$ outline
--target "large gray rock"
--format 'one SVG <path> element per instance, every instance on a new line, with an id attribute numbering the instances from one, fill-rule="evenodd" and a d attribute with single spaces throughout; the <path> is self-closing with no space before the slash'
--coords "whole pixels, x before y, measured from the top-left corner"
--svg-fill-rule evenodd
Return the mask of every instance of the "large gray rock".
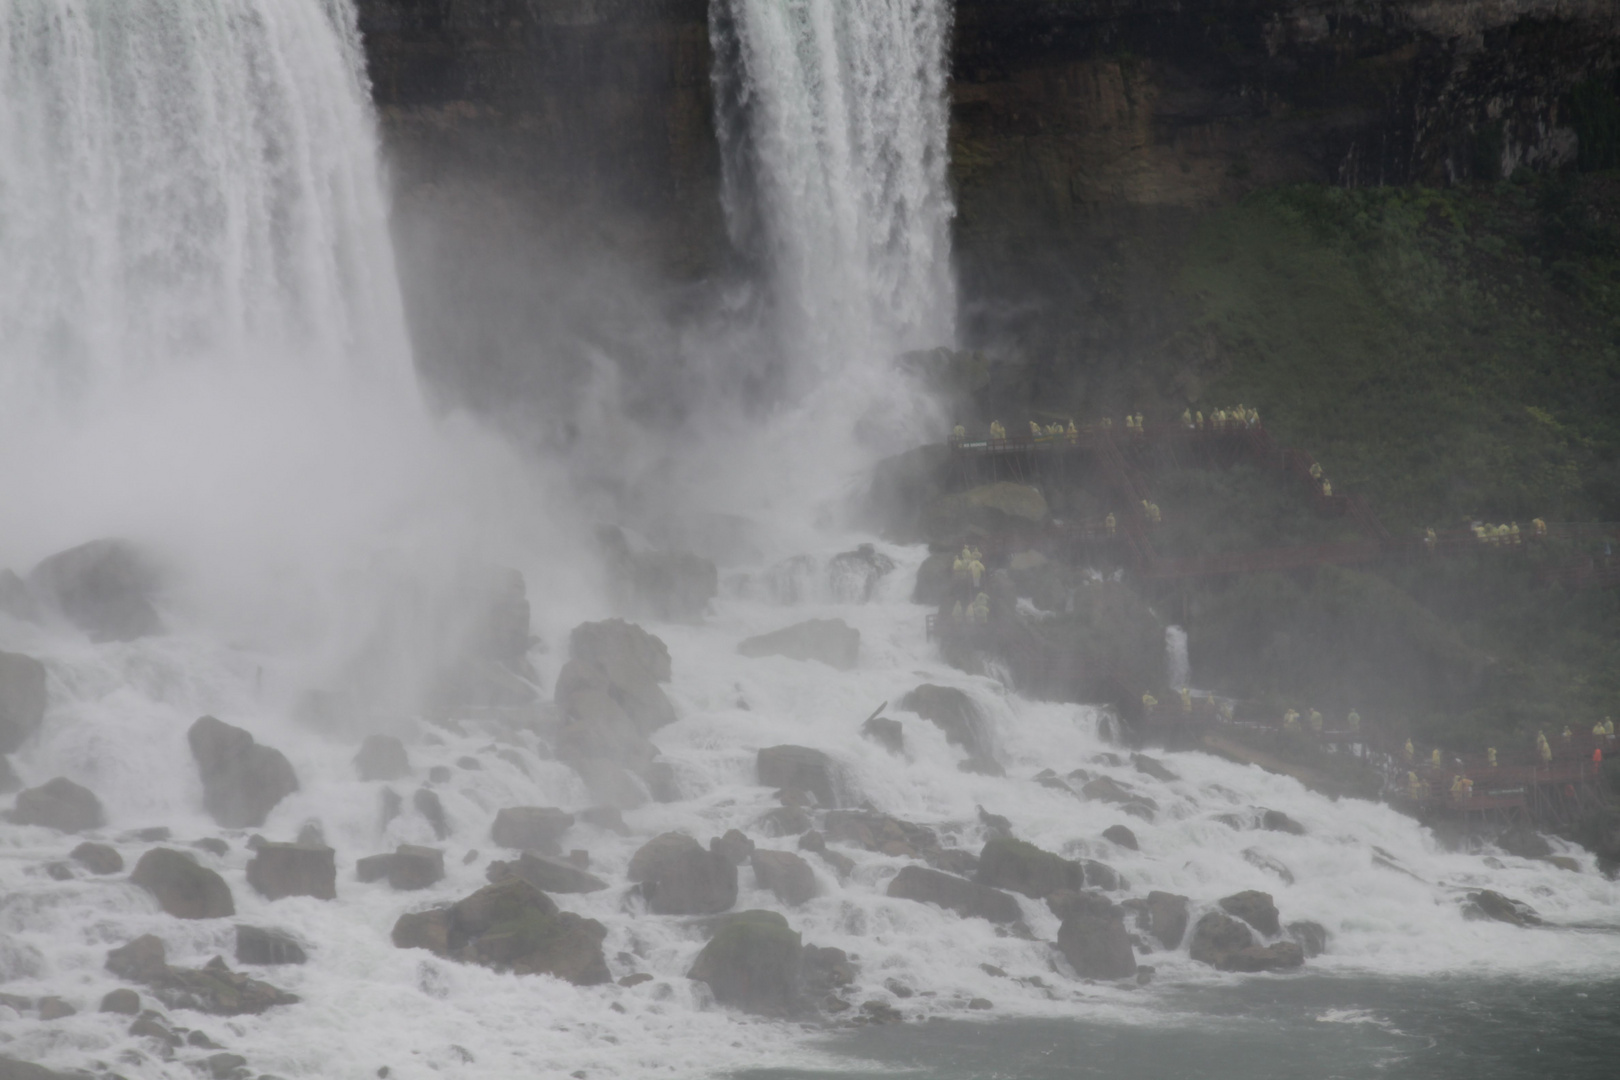
<path id="1" fill-rule="evenodd" d="M 670 679 L 670 660 L 665 643 L 638 627 L 618 619 L 576 626 L 570 640 L 571 658 L 559 674 L 554 697 L 562 717 L 557 746 L 558 757 L 574 765 L 588 781 L 597 800 L 627 809 L 645 800 L 632 783 L 627 787 L 618 774 L 621 768 L 645 774 L 652 768 L 657 751 L 648 736 L 676 719 L 673 707 L 659 684 Z"/>
<path id="2" fill-rule="evenodd" d="M 737 866 L 722 854 L 705 849 L 694 839 L 681 833 L 665 833 L 648 842 L 632 856 L 627 876 L 632 882 L 640 882 L 650 910 L 656 914 L 677 915 L 715 914 L 729 910 L 736 903 L 738 887 Z"/>
<path id="3" fill-rule="evenodd" d="M 154 560 L 129 541 L 103 538 L 48 557 L 31 570 L 26 582 L 31 593 L 88 634 L 94 642 L 127 641 L 162 631 L 162 624 L 153 602 L 161 584 L 161 573 Z"/>
<path id="4" fill-rule="evenodd" d="M 258 744 L 250 733 L 208 715 L 194 722 L 188 733 L 188 741 L 203 783 L 205 808 L 221 826 L 228 828 L 252 828 L 262 826 L 270 811 L 286 796 L 298 790 L 299 784 L 291 765 L 280 751 Z"/>
<path id="5" fill-rule="evenodd" d="M 661 620 L 694 622 L 703 618 L 709 602 L 718 593 L 718 573 L 714 561 L 691 553 L 654 550 L 632 543 L 628 535 L 618 526 L 606 525 L 597 529 L 599 549 L 605 562 L 614 601 L 618 607 Z"/>
<path id="6" fill-rule="evenodd" d="M 239 924 L 236 928 L 236 945 L 235 954 L 238 962 L 263 966 L 306 963 L 307 955 L 301 943 L 291 935 L 282 931 Z"/>
<path id="7" fill-rule="evenodd" d="M 61 777 L 57 777 L 36 788 L 24 790 L 18 796 L 9 818 L 17 824 L 43 826 L 66 832 L 77 832 L 98 828 L 106 823 L 102 804 L 92 791 Z"/>
<path id="8" fill-rule="evenodd" d="M 107 969 L 120 977 L 149 986 L 156 997 L 171 1009 L 183 1009 L 228 1016 L 262 1013 L 272 1006 L 297 1003 L 299 999 L 270 985 L 229 970 L 222 958 L 217 956 L 201 969 L 174 968 L 167 965 L 164 945 L 160 939 L 147 935 L 108 953 Z"/>
<path id="9" fill-rule="evenodd" d="M 366 883 L 386 879 L 392 888 L 403 891 L 417 890 L 429 887 L 445 877 L 443 850 L 405 844 L 399 846 L 395 852 L 358 859 L 355 870 L 359 880 Z"/>
<path id="10" fill-rule="evenodd" d="M 803 955 L 800 933 L 792 930 L 783 915 L 759 909 L 732 914 L 719 922 L 714 936 L 699 954 L 688 977 L 707 984 L 719 1003 L 763 1015 L 782 1016 L 794 1014 L 803 1008 L 800 998 Z"/>
<path id="11" fill-rule="evenodd" d="M 903 868 L 888 887 L 886 894 L 891 897 L 935 904 L 955 912 L 964 917 L 980 917 L 996 923 L 1014 923 L 1022 916 L 1017 902 L 1009 893 L 939 871 L 913 865 Z"/>
<path id="12" fill-rule="evenodd" d="M 329 901 L 336 898 L 335 884 L 336 874 L 334 849 L 323 845 L 264 842 L 246 868 L 247 882 L 268 899 L 274 900 L 292 896 L 309 896 Z"/>
<path id="13" fill-rule="evenodd" d="M 43 664 L 30 657 L 17 654 L 0 652 L 0 755 L 16 752 L 42 726 L 47 704 L 47 674 Z"/>
<path id="14" fill-rule="evenodd" d="M 1167 949 L 1177 949 L 1184 938 L 1189 920 L 1189 897 L 1160 891 L 1152 891 L 1148 895 L 1143 916 L 1143 927 Z"/>
<path id="15" fill-rule="evenodd" d="M 840 620 L 811 619 L 774 632 L 746 639 L 737 646 L 739 654 L 751 658 L 779 656 L 802 661 L 818 660 L 838 670 L 852 670 L 859 660 L 860 632 Z"/>
<path id="16" fill-rule="evenodd" d="M 1520 901 L 1515 900 L 1492 890 L 1481 890 L 1465 894 L 1469 906 L 1464 912 L 1475 917 L 1482 917 L 1523 927 L 1540 925 L 1542 921 L 1532 908 Z"/>
<path id="17" fill-rule="evenodd" d="M 924 683 L 907 694 L 899 702 L 899 707 L 913 712 L 935 724 L 945 735 L 948 742 L 967 751 L 971 759 L 988 762 L 995 760 L 982 714 L 971 698 L 963 690 Z"/>
<path id="18" fill-rule="evenodd" d="M 131 875 L 131 882 L 153 893 L 164 911 L 175 917 L 193 919 L 228 917 L 235 914 L 234 902 L 229 888 L 220 875 L 197 864 L 190 855 L 172 849 L 154 848 L 142 855 Z"/>
<path id="19" fill-rule="evenodd" d="M 1280 971 L 1300 967 L 1305 960 L 1300 944 L 1290 941 L 1267 946 L 1258 945 L 1250 928 L 1243 922 L 1218 912 L 1211 912 L 1202 917 L 1194 929 L 1189 951 L 1190 958 L 1223 971 L 1240 972 Z"/>
<path id="20" fill-rule="evenodd" d="M 822 808 L 833 808 L 841 806 L 839 774 L 831 758 L 821 751 L 800 746 L 785 745 L 760 749 L 757 756 L 757 771 L 760 785 L 800 791 L 813 795 Z"/>
<path id="21" fill-rule="evenodd" d="M 915 858 L 928 858 L 940 849 L 937 835 L 927 827 L 904 821 L 873 810 L 838 810 L 827 813 L 824 820 L 825 840 L 846 844 L 889 856 Z"/>
<path id="22" fill-rule="evenodd" d="M 1327 949 L 1329 934 L 1325 927 L 1315 921 L 1296 921 L 1288 924 L 1285 928 L 1290 938 L 1300 945 L 1306 958 L 1312 958 L 1322 955 Z"/>
<path id="23" fill-rule="evenodd" d="M 71 858 L 82 865 L 93 874 L 104 875 L 121 872 L 124 868 L 124 860 L 118 851 L 109 845 L 87 841 L 76 846 L 70 854 Z"/>
<path id="24" fill-rule="evenodd" d="M 983 885 L 1015 891 L 1035 899 L 1041 899 L 1059 890 L 1080 890 L 1087 883 L 1081 864 L 1045 851 L 1032 844 L 1006 836 L 989 840 L 980 854 L 976 880 Z"/>
<path id="25" fill-rule="evenodd" d="M 1058 936 L 1058 947 L 1078 975 L 1082 978 L 1113 980 L 1135 976 L 1137 967 L 1135 954 L 1121 917 L 1117 914 L 1109 915 L 1075 912 L 1063 919 Z"/>
<path id="26" fill-rule="evenodd" d="M 395 924 L 392 937 L 397 948 L 424 948 L 446 958 L 522 974 L 549 974 L 578 985 L 595 985 L 611 980 L 600 945 L 607 934 L 602 923 L 560 910 L 546 895 L 524 880 L 514 878 L 484 887 L 450 907 L 403 915 Z"/>
<path id="27" fill-rule="evenodd" d="M 405 745 L 398 737 L 384 734 L 373 734 L 364 740 L 354 759 L 355 768 L 360 779 L 366 781 L 391 781 L 409 776 L 412 771 Z"/>
<path id="28" fill-rule="evenodd" d="M 511 807 L 498 810 L 491 831 L 491 838 L 498 846 L 536 851 L 550 855 L 561 853 L 560 838 L 575 822 L 572 814 L 555 807 Z"/>
<path id="29" fill-rule="evenodd" d="M 486 878 L 492 883 L 499 883 L 516 876 L 546 893 L 582 893 L 599 891 L 608 887 L 607 883 L 584 869 L 569 862 L 540 855 L 532 851 L 524 851 L 515 861 L 493 861 L 486 870 Z"/>
<path id="30" fill-rule="evenodd" d="M 1257 890 L 1248 890 L 1219 899 L 1219 906 L 1227 913 L 1241 919 L 1260 932 L 1268 937 L 1275 937 L 1281 933 L 1279 914 L 1271 895 Z"/>
<path id="31" fill-rule="evenodd" d="M 752 853 L 751 864 L 758 884 L 774 893 L 780 902 L 790 906 L 797 906 L 814 898 L 819 893 L 815 877 L 808 863 L 801 857 L 791 852 L 757 849 Z"/>

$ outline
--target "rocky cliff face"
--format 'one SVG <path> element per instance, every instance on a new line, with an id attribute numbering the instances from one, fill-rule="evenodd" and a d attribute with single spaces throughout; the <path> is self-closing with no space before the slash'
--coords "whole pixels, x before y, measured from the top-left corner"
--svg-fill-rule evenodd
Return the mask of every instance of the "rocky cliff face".
<path id="1" fill-rule="evenodd" d="M 1033 359 L 1084 355 L 1103 367 L 1129 365 L 1146 350 L 1203 350 L 1185 335 L 1163 283 L 1179 238 L 1196 215 L 1262 185 L 1308 180 L 1354 186 L 1492 178 L 1569 163 L 1577 143 L 1562 106 L 1573 83 L 1612 76 L 1620 60 L 1620 7 L 1611 0 L 958 0 L 954 46 L 952 154 L 966 333 L 972 342 Z M 399 177 L 402 250 L 424 364 L 431 370 L 494 370 L 505 387 L 521 387 L 538 329 L 532 299 L 519 326 L 497 309 L 536 285 L 577 292 L 575 271 L 562 280 L 524 254 L 538 237 L 575 267 L 606 250 L 616 274 L 650 270 L 661 280 L 699 280 L 726 257 L 712 101 L 706 0 L 359 0 L 372 74 Z M 478 340 L 459 325 L 469 304 L 484 313 Z"/>

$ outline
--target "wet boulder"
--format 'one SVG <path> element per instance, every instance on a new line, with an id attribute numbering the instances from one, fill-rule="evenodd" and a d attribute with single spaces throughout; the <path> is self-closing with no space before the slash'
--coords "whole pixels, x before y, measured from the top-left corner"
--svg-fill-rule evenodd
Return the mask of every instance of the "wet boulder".
<path id="1" fill-rule="evenodd" d="M 126 641 L 161 632 L 163 627 L 153 602 L 161 585 L 162 574 L 154 559 L 130 541 L 103 538 L 51 556 L 39 563 L 26 577 L 29 592 L 98 642 Z"/>
<path id="2" fill-rule="evenodd" d="M 707 984 L 719 1003 L 762 1015 L 785 1016 L 801 1011 L 800 993 L 803 952 L 800 934 L 791 929 L 784 916 L 774 912 L 752 910 L 733 914 L 720 921 L 712 938 L 699 954 L 688 974 L 691 979 Z"/>
<path id="3" fill-rule="evenodd" d="M 757 849 L 752 854 L 750 861 L 758 884 L 774 893 L 783 904 L 797 906 L 814 898 L 819 891 L 813 871 L 803 858 L 791 852 Z"/>
<path id="4" fill-rule="evenodd" d="M 1085 915 L 1097 917 L 1122 918 L 1121 909 L 1102 893 L 1094 890 L 1081 890 L 1061 889 L 1047 895 L 1044 899 L 1048 908 L 1061 922 L 1075 915 Z"/>
<path id="5" fill-rule="evenodd" d="M 443 850 L 414 845 L 402 844 L 397 847 L 395 852 L 362 858 L 356 862 L 357 879 L 365 883 L 386 879 L 392 888 L 402 891 L 413 891 L 429 887 L 445 877 Z"/>
<path id="6" fill-rule="evenodd" d="M 329 901 L 336 898 L 335 881 L 336 877 L 335 852 L 331 847 L 313 844 L 264 842 L 246 867 L 247 882 L 267 899 L 275 900 L 291 896 L 308 896 Z"/>
<path id="7" fill-rule="evenodd" d="M 1118 891 L 1128 887 L 1128 882 L 1113 868 L 1099 861 L 1086 859 L 1081 861 L 1085 877 L 1085 883 L 1088 888 L 1099 889 L 1106 891 Z"/>
<path id="8" fill-rule="evenodd" d="M 838 619 L 811 619 L 774 632 L 749 638 L 738 644 L 738 653 L 749 658 L 776 656 L 803 661 L 818 660 L 838 670 L 851 670 L 858 664 L 860 632 Z"/>
<path id="9" fill-rule="evenodd" d="M 964 917 L 980 917 L 996 923 L 1011 923 L 1019 920 L 1022 912 L 1013 896 L 997 889 L 949 874 L 919 866 L 905 866 L 888 886 L 886 893 L 889 897 L 934 904 L 952 911 Z"/>
<path id="10" fill-rule="evenodd" d="M 1185 936 L 1189 920 L 1189 897 L 1155 890 L 1147 895 L 1141 925 L 1168 950 L 1178 948 Z"/>
<path id="11" fill-rule="evenodd" d="M 863 543 L 854 550 L 838 554 L 829 561 L 827 571 L 832 593 L 839 601 L 849 603 L 869 603 L 876 594 L 879 582 L 896 568 L 894 560 L 876 550 L 873 544 Z"/>
<path id="12" fill-rule="evenodd" d="M 397 921 L 392 935 L 395 946 L 402 948 L 422 947 L 446 958 L 519 974 L 549 974 L 581 986 L 609 982 L 610 977 L 601 948 L 607 930 L 601 923 L 561 910 L 544 894 L 526 881 L 515 878 L 485 887 L 447 908 L 404 915 Z"/>
<path id="13" fill-rule="evenodd" d="M 1122 918 L 1117 914 L 1099 914 L 1077 911 L 1063 918 L 1058 937 L 1058 948 L 1080 978 L 1110 980 L 1135 976 L 1137 966 L 1134 952 Z"/>
<path id="14" fill-rule="evenodd" d="M 301 943 L 291 935 L 282 931 L 239 924 L 236 928 L 235 957 L 239 963 L 267 966 L 306 963 L 307 954 Z"/>
<path id="15" fill-rule="evenodd" d="M 47 703 L 47 678 L 45 666 L 33 658 L 24 655 L 0 652 L 0 755 L 15 753 L 43 724 Z"/>
<path id="16" fill-rule="evenodd" d="M 140 994 L 125 987 L 110 991 L 104 995 L 99 1006 L 99 1012 L 130 1016 L 138 1015 L 141 1009 Z"/>
<path id="17" fill-rule="evenodd" d="M 944 733 L 948 742 L 964 749 L 972 756 L 990 756 L 988 743 L 984 731 L 984 717 L 968 693 L 956 688 L 924 683 L 906 694 L 900 701 L 898 707 L 913 712 L 932 723 Z"/>
<path id="18" fill-rule="evenodd" d="M 1263 947 L 1257 944 L 1252 930 L 1243 922 L 1219 912 L 1211 912 L 1201 918 L 1194 929 L 1189 951 L 1191 959 L 1224 971 L 1245 973 L 1288 970 L 1302 966 L 1304 958 L 1300 944 L 1290 941 Z"/>
<path id="19" fill-rule="evenodd" d="M 1319 923 L 1312 921 L 1297 921 L 1287 924 L 1285 929 L 1290 939 L 1299 944 L 1306 958 L 1314 958 L 1326 952 L 1328 940 L 1328 931 Z"/>
<path id="20" fill-rule="evenodd" d="M 904 746 L 904 734 L 902 726 L 898 721 L 879 715 L 874 715 L 863 723 L 861 733 L 864 737 L 877 743 L 892 753 L 902 753 Z"/>
<path id="21" fill-rule="evenodd" d="M 485 872 L 490 883 L 499 883 L 513 877 L 526 881 L 544 892 L 561 894 L 593 892 L 608 888 L 607 883 L 574 863 L 541 855 L 531 851 L 525 851 L 514 861 L 493 861 Z"/>
<path id="22" fill-rule="evenodd" d="M 1260 808 L 1258 823 L 1259 827 L 1264 830 L 1284 833 L 1292 835 L 1305 835 L 1306 831 L 1304 826 L 1287 815 L 1279 811 L 1264 808 Z"/>
<path id="23" fill-rule="evenodd" d="M 451 832 L 449 822 L 441 801 L 435 792 L 425 787 L 414 792 L 412 800 L 413 807 L 428 823 L 432 829 L 436 838 L 442 840 L 448 838 Z"/>
<path id="24" fill-rule="evenodd" d="M 803 791 L 814 795 L 819 805 L 826 808 L 839 807 L 840 777 L 836 766 L 830 757 L 821 751 L 801 746 L 783 745 L 759 749 L 757 756 L 757 771 L 759 782 L 762 786 Z"/>
<path id="25" fill-rule="evenodd" d="M 109 845 L 86 841 L 78 845 L 70 854 L 71 858 L 82 865 L 93 874 L 106 875 L 121 872 L 125 865 L 123 858 L 117 850 Z"/>
<path id="26" fill-rule="evenodd" d="M 575 695 L 590 690 L 600 691 L 617 703 L 638 732 L 646 735 L 676 720 L 675 710 L 659 684 L 669 681 L 673 673 L 666 644 L 637 625 L 616 619 L 578 625 L 570 635 L 570 659 L 559 675 L 555 697 L 558 705 L 567 714 Z"/>
<path id="27" fill-rule="evenodd" d="M 406 748 L 398 737 L 384 734 L 374 734 L 365 738 L 353 761 L 358 777 L 364 781 L 393 781 L 409 776 L 412 771 Z"/>
<path id="28" fill-rule="evenodd" d="M 164 945 L 160 939 L 147 935 L 108 953 L 107 969 L 122 978 L 148 986 L 159 1000 L 170 1009 L 183 1009 L 228 1016 L 262 1013 L 273 1006 L 296 1003 L 299 999 L 272 986 L 229 969 L 221 957 L 215 957 L 201 969 L 174 968 L 167 965 Z"/>
<path id="29" fill-rule="evenodd" d="M 1142 804 L 1156 809 L 1156 805 L 1150 800 L 1138 795 L 1125 786 L 1107 776 L 1101 776 L 1084 783 L 1081 788 L 1081 795 L 1087 799 L 1124 804 Z"/>
<path id="30" fill-rule="evenodd" d="M 851 845 L 865 850 L 895 857 L 926 858 L 940 847 L 937 835 L 926 827 L 871 810 L 835 810 L 825 814 L 824 835 L 826 840 Z"/>
<path id="31" fill-rule="evenodd" d="M 1506 853 L 1520 858 L 1531 859 L 1542 859 L 1553 854 L 1553 848 L 1546 838 L 1529 826 L 1523 825 L 1516 825 L 1502 831 L 1497 838 L 1497 846 Z"/>
<path id="32" fill-rule="evenodd" d="M 1104 830 L 1102 834 L 1103 838 L 1120 847 L 1134 851 L 1139 850 L 1139 844 L 1133 831 L 1123 824 L 1116 824 Z"/>
<path id="33" fill-rule="evenodd" d="M 632 856 L 627 875 L 632 882 L 640 882 L 650 910 L 656 914 L 677 915 L 715 914 L 729 910 L 736 902 L 738 886 L 737 866 L 723 855 L 705 849 L 690 837 L 679 833 L 664 833 L 648 842 Z"/>
<path id="34" fill-rule="evenodd" d="M 1178 780 L 1178 776 L 1157 760 L 1144 754 L 1137 753 L 1131 755 L 1131 760 L 1136 770 L 1155 779 L 1166 782 Z"/>
<path id="35" fill-rule="evenodd" d="M 39 787 L 21 791 L 9 818 L 19 825 L 38 825 L 69 833 L 98 828 L 106 822 L 101 802 L 93 792 L 62 777 L 56 777 Z"/>
<path id="36" fill-rule="evenodd" d="M 1542 920 L 1529 905 L 1491 890 L 1480 890 L 1466 894 L 1465 914 L 1475 918 L 1486 918 L 1524 927 L 1541 925 Z"/>
<path id="37" fill-rule="evenodd" d="M 269 813 L 284 798 L 300 788 L 290 763 L 280 751 L 257 743 L 248 731 L 225 723 L 211 716 L 203 716 L 194 723 L 188 733 L 188 742 L 198 766 L 204 790 L 204 806 L 219 825 L 228 828 L 254 828 L 262 826 Z"/>
<path id="38" fill-rule="evenodd" d="M 498 846 L 536 851 L 548 855 L 561 854 L 561 837 L 575 822 L 572 814 L 555 807 L 510 807 L 498 810 L 491 831 L 491 838 Z"/>
<path id="39" fill-rule="evenodd" d="M 1267 937 L 1275 937 L 1281 933 L 1279 914 L 1271 895 L 1257 890 L 1248 890 L 1222 898 L 1218 902 L 1223 911 L 1242 920 Z"/>
<path id="40" fill-rule="evenodd" d="M 980 855 L 976 879 L 980 884 L 1021 893 L 1033 899 L 1040 899 L 1061 889 L 1078 890 L 1085 885 L 1085 874 L 1080 864 L 1043 850 L 1025 841 L 1003 837 L 989 840 Z"/>
<path id="41" fill-rule="evenodd" d="M 749 861 L 755 849 L 755 843 L 739 830 L 730 828 L 723 836 L 710 839 L 709 846 L 711 851 L 719 853 L 734 865 L 739 866 Z"/>

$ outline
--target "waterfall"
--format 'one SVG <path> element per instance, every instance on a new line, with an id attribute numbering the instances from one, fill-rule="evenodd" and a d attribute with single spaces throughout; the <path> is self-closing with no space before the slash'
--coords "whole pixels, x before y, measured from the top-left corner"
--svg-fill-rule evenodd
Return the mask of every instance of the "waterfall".
<path id="1" fill-rule="evenodd" d="M 1186 631 L 1181 626 L 1171 625 L 1166 628 L 1166 669 L 1168 686 L 1178 691 L 1189 686 L 1190 670 L 1188 651 L 1188 641 Z"/>
<path id="2" fill-rule="evenodd" d="M 842 366 L 886 361 L 899 351 L 953 343 L 955 294 L 950 262 L 946 56 L 952 11 L 948 0 L 712 0 L 720 136 L 725 153 L 727 210 L 735 241 L 761 259 L 774 288 L 788 361 L 813 378 L 834 376 Z"/>
<path id="3" fill-rule="evenodd" d="M 353 8 L 349 0 L 0 0 L 0 400 L 18 410 L 104 397 L 180 369 L 267 365 L 293 367 L 302 381 L 338 374 L 357 375 L 375 392 L 412 387 L 411 368 L 378 174 L 376 138 Z"/>

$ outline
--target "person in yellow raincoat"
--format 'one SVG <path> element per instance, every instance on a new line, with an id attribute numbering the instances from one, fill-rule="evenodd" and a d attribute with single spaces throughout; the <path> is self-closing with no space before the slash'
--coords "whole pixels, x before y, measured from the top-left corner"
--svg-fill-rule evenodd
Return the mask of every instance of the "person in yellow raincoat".
<path id="1" fill-rule="evenodd" d="M 1332 497 L 1332 485 L 1330 480 L 1324 478 L 1321 483 L 1322 489 L 1322 494 L 1326 497 Z"/>
<path id="2" fill-rule="evenodd" d="M 1312 479 L 1320 480 L 1323 474 L 1323 470 L 1319 463 L 1313 462 L 1309 470 L 1309 474 Z"/>
<path id="3" fill-rule="evenodd" d="M 1183 713 L 1191 713 L 1192 709 L 1192 700 L 1189 688 L 1183 687 L 1179 692 L 1181 702 L 1181 706 Z"/>
<path id="4" fill-rule="evenodd" d="M 1405 759 L 1409 762 L 1413 761 L 1415 757 L 1415 749 L 1412 741 L 1409 737 L 1404 744 L 1404 753 Z"/>
<path id="5" fill-rule="evenodd" d="M 1351 709 L 1348 714 L 1347 719 L 1347 729 L 1353 734 L 1360 734 L 1361 718 L 1359 714 L 1355 709 Z"/>
<path id="6" fill-rule="evenodd" d="M 1538 537 L 1543 537 L 1547 535 L 1547 523 L 1542 519 L 1538 517 L 1532 520 L 1533 534 Z"/>
<path id="7" fill-rule="evenodd" d="M 982 577 L 985 571 L 984 565 L 975 551 L 973 558 L 971 558 L 967 566 L 967 571 L 971 578 L 973 588 L 978 589 L 980 585 Z"/>
<path id="8" fill-rule="evenodd" d="M 1068 422 L 1067 429 L 1067 433 L 1068 439 L 1071 445 L 1077 444 L 1079 436 L 1079 431 L 1071 417 Z"/>
<path id="9" fill-rule="evenodd" d="M 973 622 L 982 625 L 987 624 L 989 620 L 989 596 L 985 593 L 980 591 L 974 599 L 969 609 L 969 613 Z"/>
<path id="10" fill-rule="evenodd" d="M 1286 730 L 1298 730 L 1299 724 L 1299 714 L 1296 709 L 1290 708 L 1285 714 L 1283 720 L 1283 725 Z"/>
<path id="11" fill-rule="evenodd" d="M 1487 763 L 1490 768 L 1498 768 L 1497 751 L 1493 746 L 1487 749 Z"/>
<path id="12" fill-rule="evenodd" d="M 1425 785 L 1415 772 L 1408 770 L 1407 777 L 1407 788 L 1409 797 L 1414 800 L 1419 800 L 1423 798 Z"/>
<path id="13" fill-rule="evenodd" d="M 1199 430 L 1203 430 L 1205 426 L 1205 420 L 1204 415 L 1201 410 L 1196 412 L 1195 417 L 1195 422 L 1196 426 Z"/>
<path id="14" fill-rule="evenodd" d="M 1005 427 L 998 421 L 994 420 L 990 423 L 989 430 L 990 440 L 1005 440 L 1006 436 Z"/>
<path id="15" fill-rule="evenodd" d="M 1442 756 L 1439 747 L 1432 749 L 1431 758 L 1431 764 L 1436 767 L 1442 766 Z"/>
<path id="16" fill-rule="evenodd" d="M 1549 764 L 1552 758 L 1552 752 L 1548 741 L 1543 734 L 1538 739 L 1538 747 L 1539 755 L 1544 765 Z"/>
<path id="17" fill-rule="evenodd" d="M 1314 708 L 1310 708 L 1308 715 L 1308 723 L 1311 730 L 1316 733 L 1322 733 L 1324 726 L 1324 719 L 1321 713 Z"/>
<path id="18" fill-rule="evenodd" d="M 965 440 L 967 433 L 965 427 L 958 423 L 953 429 L 952 434 L 953 438 L 957 440 Z"/>
<path id="19" fill-rule="evenodd" d="M 1029 423 L 1030 433 L 1032 438 L 1039 439 L 1043 433 L 1040 427 L 1036 421 L 1032 420 Z"/>
<path id="20" fill-rule="evenodd" d="M 1104 524 L 1107 535 L 1112 538 L 1115 534 L 1117 525 L 1117 519 L 1111 511 L 1104 519 Z"/>
<path id="21" fill-rule="evenodd" d="M 1193 427 L 1193 422 L 1190 410 L 1184 409 L 1181 419 L 1184 426 L 1189 428 Z"/>
<path id="22" fill-rule="evenodd" d="M 1142 704 L 1145 709 L 1152 709 L 1156 707 L 1158 703 L 1156 698 L 1149 692 L 1144 692 L 1142 696 Z"/>

